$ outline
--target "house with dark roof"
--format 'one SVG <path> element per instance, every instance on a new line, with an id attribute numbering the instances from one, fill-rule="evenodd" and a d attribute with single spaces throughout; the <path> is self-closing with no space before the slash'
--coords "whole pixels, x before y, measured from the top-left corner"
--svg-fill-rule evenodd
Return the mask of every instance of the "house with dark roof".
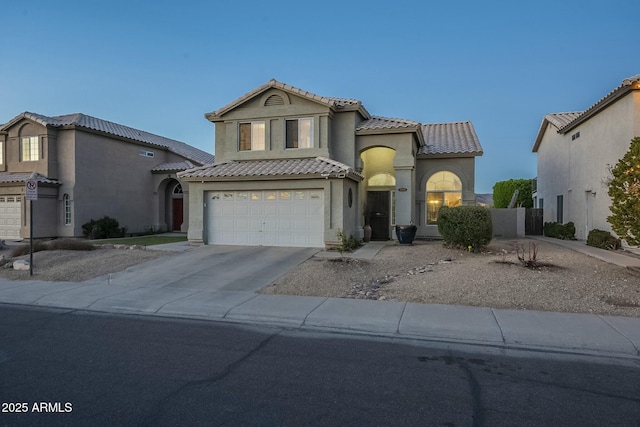
<path id="1" fill-rule="evenodd" d="M 536 187 L 533 193 L 535 206 L 544 210 L 544 222 L 575 223 L 577 239 L 586 239 L 590 230 L 595 229 L 612 231 L 607 219 L 610 214 L 611 199 L 608 195 L 609 166 L 614 166 L 629 149 L 631 140 L 640 135 L 640 74 L 623 80 L 621 84 L 584 111 L 545 114 L 531 150 L 537 154 L 537 174 Z"/>
<path id="2" fill-rule="evenodd" d="M 21 239 L 31 235 L 28 203 L 25 199 L 25 182 L 32 176 L 38 183 L 38 200 L 33 202 L 33 237 L 69 237 L 82 235 L 82 225 L 91 220 L 107 216 L 115 218 L 132 233 L 154 230 L 185 230 L 188 219 L 188 185 L 177 178 L 177 172 L 214 162 L 213 155 L 181 142 L 83 114 L 48 116 L 26 112 L 15 117 L 0 127 L 0 239 Z"/>
<path id="3" fill-rule="evenodd" d="M 437 214 L 440 207 L 474 204 L 475 157 L 483 152 L 471 122 L 424 124 L 410 120 L 372 116 L 359 100 L 320 96 L 275 80 L 272 80 L 218 109 L 204 116 L 215 125 L 215 145 L 216 163 L 194 168 L 178 173 L 178 178 L 189 183 L 190 195 L 189 240 L 195 243 L 251 245 L 323 247 L 339 243 L 338 232 L 362 238 L 364 225 L 370 225 L 374 241 L 394 239 L 393 226 L 415 223 L 418 227 L 418 236 L 437 237 Z"/>

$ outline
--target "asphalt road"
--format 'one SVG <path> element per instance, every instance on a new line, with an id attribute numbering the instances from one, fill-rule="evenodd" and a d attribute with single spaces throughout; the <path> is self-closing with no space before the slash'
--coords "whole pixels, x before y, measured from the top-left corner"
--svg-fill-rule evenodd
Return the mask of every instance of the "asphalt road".
<path id="1" fill-rule="evenodd" d="M 638 426 L 640 418 L 640 363 L 636 361 L 524 352 L 504 354 L 490 348 L 449 346 L 444 344 L 295 331 L 278 328 L 236 326 L 223 323 L 95 314 L 0 305 L 0 426 L 109 425 L 230 425 L 336 425 L 497 426 L 557 425 L 570 426 Z"/>

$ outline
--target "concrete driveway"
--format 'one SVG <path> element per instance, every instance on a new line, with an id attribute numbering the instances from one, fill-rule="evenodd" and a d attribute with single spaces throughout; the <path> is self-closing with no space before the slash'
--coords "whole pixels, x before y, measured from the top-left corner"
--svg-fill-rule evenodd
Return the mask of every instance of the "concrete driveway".
<path id="1" fill-rule="evenodd" d="M 309 258 L 320 250 L 316 248 L 308 248 L 206 245 L 188 251 L 135 266 L 123 271 L 91 280 L 91 282 L 108 282 L 115 285 L 131 285 L 149 287 L 191 289 L 213 291 L 235 291 L 254 292 L 273 282 L 291 269 Z"/>

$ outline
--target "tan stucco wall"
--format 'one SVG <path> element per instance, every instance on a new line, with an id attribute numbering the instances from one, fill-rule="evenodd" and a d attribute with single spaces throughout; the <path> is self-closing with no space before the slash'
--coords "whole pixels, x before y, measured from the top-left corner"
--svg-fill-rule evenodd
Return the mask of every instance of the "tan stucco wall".
<path id="1" fill-rule="evenodd" d="M 261 96 L 248 102 L 224 115 L 224 121 L 215 121 L 216 131 L 215 151 L 217 163 L 229 160 L 246 160 L 329 156 L 329 133 L 331 128 L 329 107 L 296 96 L 288 96 L 290 104 L 275 106 L 263 106 L 264 100 L 271 94 L 287 95 L 280 91 L 273 89 Z M 303 149 L 285 149 L 285 120 L 289 119 L 313 117 L 314 139 L 314 147 Z M 239 151 L 238 131 L 240 122 L 265 121 L 265 151 Z"/>
<path id="2" fill-rule="evenodd" d="M 564 135 L 558 134 L 556 129 L 551 125 L 545 132 L 538 150 L 538 165 L 537 200 L 544 199 L 544 222 L 556 221 L 557 213 L 557 195 L 563 195 L 564 201 L 563 221 L 575 223 L 577 239 L 586 239 L 589 230 L 596 229 L 612 231 L 606 219 L 610 212 L 609 208 L 611 201 L 607 193 L 608 165 L 615 165 L 628 149 L 632 138 L 640 135 L 640 91 L 634 91 Z M 572 141 L 571 136 L 580 131 L 580 137 Z"/>
<path id="3" fill-rule="evenodd" d="M 159 183 L 168 178 L 175 177 L 175 172 L 161 175 L 151 173 L 152 168 L 162 163 L 184 161 L 182 157 L 163 149 L 135 144 L 91 133 L 68 130 L 59 133 L 71 132 L 76 134 L 67 137 L 61 135 L 61 140 L 75 140 L 74 144 L 66 144 L 59 149 L 61 157 L 75 157 L 75 162 L 66 164 L 75 166 L 75 180 L 72 172 L 67 172 L 69 183 L 73 182 L 73 188 L 69 188 L 64 181 L 60 199 L 66 191 L 72 196 L 73 224 L 73 235 L 82 235 L 81 225 L 92 219 L 97 219 L 106 215 L 117 219 L 121 226 L 126 226 L 130 233 L 144 232 L 152 228 L 166 227 L 166 219 L 157 214 L 161 208 Z M 152 151 L 155 157 L 144 157 L 139 154 L 140 150 Z"/>

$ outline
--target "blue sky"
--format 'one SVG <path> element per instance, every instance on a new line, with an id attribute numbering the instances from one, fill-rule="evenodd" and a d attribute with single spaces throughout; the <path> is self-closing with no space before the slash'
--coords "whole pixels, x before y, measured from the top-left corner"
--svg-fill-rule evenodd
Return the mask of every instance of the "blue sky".
<path id="1" fill-rule="evenodd" d="M 512 178 L 536 177 L 536 156 L 530 151 L 544 113 L 584 110 L 621 83 L 622 79 L 639 73 L 637 0 L 471 1 L 300 1 L 108 1 L 38 1 L 3 3 L 0 30 L 0 124 L 27 110 L 49 116 L 80 112 L 179 140 L 213 153 L 215 128 L 203 116 L 273 78 L 320 95 L 360 99 L 371 114 L 409 119 L 427 123 L 472 120 L 485 153 L 476 163 L 476 193 L 490 193 L 495 182 Z"/>

